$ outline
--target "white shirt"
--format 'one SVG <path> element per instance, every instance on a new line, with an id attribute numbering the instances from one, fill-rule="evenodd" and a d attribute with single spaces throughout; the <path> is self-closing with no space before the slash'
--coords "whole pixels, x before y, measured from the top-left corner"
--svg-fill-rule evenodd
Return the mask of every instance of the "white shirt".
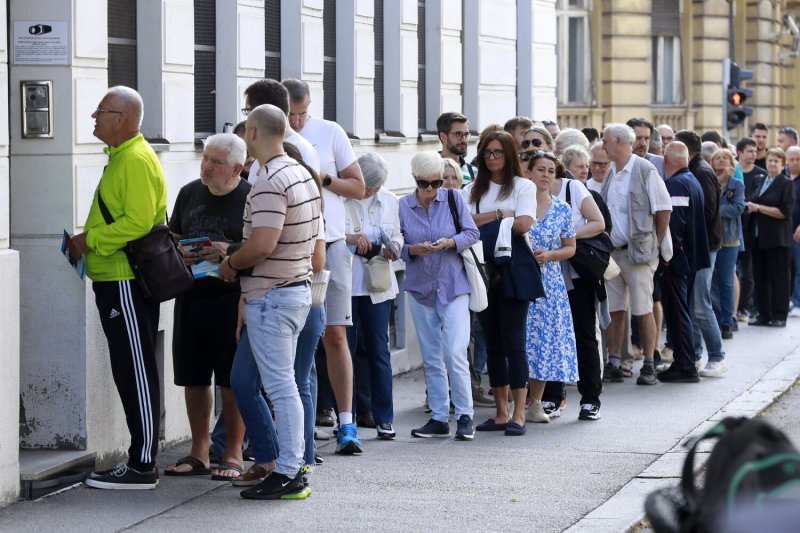
<path id="1" fill-rule="evenodd" d="M 563 179 L 561 189 L 557 197 L 567 204 L 566 192 L 568 187 L 570 187 L 570 201 L 572 213 L 573 226 L 576 231 L 588 223 L 581 211 L 582 203 L 584 199 L 592 195 L 585 186 L 579 181 L 575 179 Z"/>
<path id="2" fill-rule="evenodd" d="M 590 190 L 599 193 L 603 192 L 602 191 L 602 182 L 599 182 L 593 179 L 589 179 L 586 183 L 586 187 Z"/>
<path id="3" fill-rule="evenodd" d="M 340 171 L 345 169 L 354 163 L 357 159 L 355 153 L 345 132 L 337 123 L 309 116 L 299 134 L 310 142 L 319 156 L 320 170 L 320 176 L 330 176 L 335 179 Z M 323 187 L 324 214 L 326 221 L 326 242 L 333 242 L 345 238 L 345 213 L 342 197 Z"/>
<path id="4" fill-rule="evenodd" d="M 537 202 L 536 197 L 536 187 L 529 179 L 514 176 L 512 194 L 499 201 L 498 196 L 501 190 L 501 185 L 490 181 L 488 190 L 479 201 L 480 213 L 488 213 L 496 211 L 497 209 L 514 211 L 515 217 L 524 216 L 530 216 L 536 221 Z M 476 204 L 471 203 L 470 197 L 474 182 L 466 185 L 462 192 L 464 198 L 469 207 L 471 215 L 478 212 Z"/>
<path id="5" fill-rule="evenodd" d="M 628 224 L 629 202 L 630 179 L 636 156 L 632 155 L 623 169 L 617 171 L 613 162 L 611 166 L 613 179 L 609 187 L 606 200 L 612 220 L 611 240 L 615 247 L 619 247 L 628 243 L 629 228 Z M 647 181 L 647 192 L 651 208 L 651 213 L 654 214 L 659 211 L 672 211 L 671 198 L 664 183 L 655 168 L 652 168 L 650 177 Z"/>
<path id="6" fill-rule="evenodd" d="M 311 143 L 294 131 L 293 133 L 284 140 L 289 142 L 298 148 L 305 163 L 319 174 L 320 166 L 319 156 Z M 248 177 L 248 182 L 254 184 L 261 167 L 259 163 L 256 159 L 252 164 Z"/>

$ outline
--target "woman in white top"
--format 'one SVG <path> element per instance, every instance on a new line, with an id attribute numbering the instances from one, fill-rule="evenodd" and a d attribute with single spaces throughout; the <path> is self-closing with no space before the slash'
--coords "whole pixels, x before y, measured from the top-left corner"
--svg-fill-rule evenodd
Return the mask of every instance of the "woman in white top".
<path id="1" fill-rule="evenodd" d="M 397 437 L 393 428 L 392 373 L 389 345 L 388 331 L 392 302 L 398 292 L 398 286 L 391 262 L 396 260 L 403 245 L 403 238 L 400 230 L 398 198 L 384 187 L 388 174 L 388 165 L 382 157 L 370 151 L 357 159 L 365 180 L 365 197 L 361 200 L 346 199 L 345 203 L 346 219 L 346 242 L 354 256 L 352 262 L 352 315 L 353 325 L 347 329 L 348 344 L 355 364 L 358 340 L 362 341 L 370 369 L 359 369 L 369 374 L 371 411 L 376 425 L 378 438 L 391 441 Z M 367 271 L 368 267 L 378 274 L 371 277 Z M 374 264 L 366 265 L 371 258 Z"/>
<path id="2" fill-rule="evenodd" d="M 479 431 L 505 431 L 506 435 L 515 436 L 524 434 L 526 387 L 528 379 L 528 369 L 525 345 L 526 321 L 529 302 L 505 297 L 499 287 L 495 286 L 490 282 L 488 289 L 488 308 L 477 315 L 487 342 L 487 363 L 491 385 L 496 403 L 496 416 L 475 427 Z M 480 228 L 503 218 L 514 217 L 512 232 L 516 235 L 525 235 L 534 223 L 536 212 L 536 190 L 534 184 L 522 176 L 522 171 L 515 141 L 511 135 L 503 131 L 488 134 L 478 148 L 478 171 L 475 181 L 462 190 L 476 225 Z M 508 399 L 510 389 L 515 406 L 524 406 L 514 410 L 513 417 L 509 415 Z"/>

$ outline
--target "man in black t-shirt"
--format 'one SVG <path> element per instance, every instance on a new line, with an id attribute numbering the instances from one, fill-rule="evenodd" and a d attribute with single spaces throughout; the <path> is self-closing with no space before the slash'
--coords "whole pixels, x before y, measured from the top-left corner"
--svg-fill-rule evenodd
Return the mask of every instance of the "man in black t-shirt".
<path id="1" fill-rule="evenodd" d="M 768 130 L 767 126 L 759 122 L 752 125 L 750 129 L 750 138 L 756 142 L 757 154 L 754 163 L 757 166 L 762 169 L 766 169 L 766 160 L 767 148 Z"/>
<path id="2" fill-rule="evenodd" d="M 742 226 L 744 237 L 745 250 L 740 252 L 737 264 L 737 272 L 740 284 L 740 294 L 737 319 L 747 321 L 749 312 L 755 308 L 753 298 L 754 281 L 753 276 L 751 251 L 749 247 L 752 232 L 750 226 L 751 215 L 745 211 L 742 215 Z M 736 146 L 738 160 L 743 173 L 745 189 L 745 199 L 749 199 L 755 191 L 756 186 L 767 173 L 764 169 L 755 164 L 757 156 L 757 142 L 750 138 L 742 138 Z"/>
<path id="3" fill-rule="evenodd" d="M 192 290 L 176 298 L 174 316 L 173 359 L 175 384 L 185 387 L 185 398 L 192 435 L 192 447 L 189 455 L 179 460 L 177 464 L 164 472 L 168 475 L 182 476 L 209 474 L 209 423 L 213 401 L 211 378 L 213 374 L 222 394 L 223 414 L 227 440 L 220 467 L 213 472 L 212 479 L 231 480 L 241 474 L 243 462 L 241 444 L 244 437 L 244 428 L 230 385 L 230 374 L 236 347 L 237 316 L 240 288 L 238 283 L 226 283 L 217 276 L 198 277 Z M 230 132 L 210 136 L 205 142 L 200 178 L 184 186 L 179 192 L 170 222 L 170 229 L 176 239 L 207 238 L 212 244 L 193 251 L 183 251 L 186 265 L 196 265 L 203 260 L 218 264 L 225 257 L 229 245 L 242 240 L 243 212 L 251 184 L 239 177 L 246 158 L 246 146 L 243 140 Z"/>

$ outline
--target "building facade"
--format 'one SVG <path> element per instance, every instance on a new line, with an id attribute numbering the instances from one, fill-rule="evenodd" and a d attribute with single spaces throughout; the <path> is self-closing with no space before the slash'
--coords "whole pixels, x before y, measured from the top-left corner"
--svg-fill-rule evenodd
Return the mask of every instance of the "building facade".
<path id="1" fill-rule="evenodd" d="M 655 124 L 668 123 L 675 129 L 690 128 L 699 131 L 723 129 L 723 59 L 731 56 L 729 33 L 729 0 L 558 0 L 556 4 L 558 39 L 558 116 L 562 126 L 601 128 L 605 122 L 623 122 L 634 116 L 649 117 Z M 733 52 L 739 66 L 754 72 L 754 77 L 744 85 L 755 91 L 748 103 L 755 112 L 743 125 L 730 131 L 730 137 L 735 140 L 747 134 L 749 124 L 761 122 L 770 127 L 773 143 L 778 127 L 800 125 L 800 112 L 797 89 L 800 76 L 797 53 L 799 35 L 791 32 L 783 17 L 800 17 L 800 2 L 793 0 L 731 0 L 733 4 Z"/>
<path id="2" fill-rule="evenodd" d="M 134 87 L 144 96 L 145 108 L 142 130 L 157 152 L 168 180 L 170 206 L 182 185 L 198 177 L 203 138 L 241 120 L 244 88 L 257 79 L 296 77 L 308 81 L 312 92 L 311 114 L 338 121 L 351 138 L 357 152 L 378 151 L 390 165 L 389 187 L 401 194 L 413 189 L 408 161 L 420 149 L 438 149 L 434 122 L 441 111 L 464 110 L 475 130 L 518 114 L 548 118 L 556 115 L 555 0 L 55 0 L 12 0 L 0 3 L 0 193 L 0 362 L 5 370 L 0 381 L 0 424 L 0 504 L 15 500 L 20 488 L 20 450 L 52 449 L 96 452 L 98 466 L 108 466 L 123 455 L 128 439 L 124 417 L 111 376 L 106 344 L 96 311 L 90 281 L 81 281 L 58 254 L 62 231 L 80 232 L 106 161 L 100 142 L 92 136 L 92 113 L 109 86 L 122 84 Z M 158 343 L 162 398 L 162 446 L 186 439 L 190 433 L 181 389 L 172 384 L 172 303 L 162 304 Z M 394 371 L 402 371 L 421 364 L 412 325 L 400 296 L 390 325 Z M 51 81 L 50 136 L 28 137 L 21 118 L 34 119 L 22 109 L 29 81 Z M 54 35 L 46 58 L 24 54 L 25 32 L 35 35 L 42 24 Z"/>

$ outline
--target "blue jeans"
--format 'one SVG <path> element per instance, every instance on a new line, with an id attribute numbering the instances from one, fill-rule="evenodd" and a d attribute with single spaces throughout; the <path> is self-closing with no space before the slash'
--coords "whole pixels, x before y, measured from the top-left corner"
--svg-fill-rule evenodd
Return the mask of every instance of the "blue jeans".
<path id="1" fill-rule="evenodd" d="M 388 330 L 392 301 L 388 300 L 374 305 L 369 296 L 354 296 L 352 300 L 352 315 L 353 325 L 347 329 L 347 337 L 351 356 L 355 359 L 357 352 L 357 342 L 360 332 L 369 366 L 370 401 L 373 418 L 377 424 L 393 423 L 392 377 L 391 358 L 389 348 Z M 356 407 L 354 398 L 353 413 Z"/>
<path id="2" fill-rule="evenodd" d="M 422 356 L 428 394 L 428 403 L 432 411 L 431 418 L 446 423 L 449 419 L 449 396 L 455 406 L 456 419 L 465 414 L 473 418 L 471 383 L 467 358 L 467 350 L 469 339 L 469 295 L 460 295 L 448 304 L 443 304 L 437 299 L 434 306 L 429 307 L 419 303 L 413 296 L 408 299 L 411 313 L 417 334 Z"/>
<path id="3" fill-rule="evenodd" d="M 317 394 L 315 364 L 314 366 L 316 348 L 325 326 L 326 318 L 324 306 L 319 308 L 312 307 L 309 311 L 305 324 L 298 337 L 296 355 L 294 365 L 295 379 L 303 407 L 304 415 L 304 439 L 305 443 L 304 464 L 312 467 L 315 463 L 315 457 L 316 451 L 314 437 L 316 409 L 316 398 Z"/>
<path id="4" fill-rule="evenodd" d="M 309 286 L 300 286 L 271 289 L 263 297 L 254 299 L 245 305 L 250 343 L 263 386 L 273 405 L 277 427 L 278 453 L 275 471 L 293 478 L 303 464 L 304 447 L 304 412 L 294 374 L 294 364 L 298 338 L 310 309 L 311 298 Z"/>
<path id="5" fill-rule="evenodd" d="M 734 319 L 734 278 L 737 259 L 739 252 L 738 247 L 722 247 L 717 253 L 712 280 L 712 300 L 719 325 L 724 326 L 732 327 Z"/>
<path id="6" fill-rule="evenodd" d="M 474 344 L 473 367 L 478 379 L 479 384 L 481 380 L 481 376 L 486 369 L 487 359 L 487 352 L 485 335 L 476 316 L 472 323 L 472 332 Z"/>
<path id="7" fill-rule="evenodd" d="M 791 301 L 793 307 L 800 307 L 800 244 L 792 240 L 791 248 L 792 260 L 793 286 L 792 288 Z"/>
<path id="8" fill-rule="evenodd" d="M 716 318 L 711 301 L 711 283 L 717 251 L 709 251 L 711 267 L 697 271 L 694 281 L 692 300 L 692 317 L 693 337 L 695 360 L 701 360 L 703 351 L 703 342 L 705 342 L 709 362 L 717 362 L 723 360 L 725 355 L 722 349 L 722 340 L 719 325 Z"/>
<path id="9" fill-rule="evenodd" d="M 255 461 L 262 464 L 275 460 L 278 455 L 278 443 L 271 412 L 261 392 L 261 383 L 256 362 L 250 344 L 247 327 L 242 330 L 241 339 L 237 348 L 231 372 L 231 387 L 248 434 Z M 223 437 L 221 450 L 224 450 L 225 441 Z M 212 433 L 212 441 L 217 442 Z M 216 426 L 213 433 L 217 433 Z M 222 457 L 222 451 L 218 456 Z M 222 428 L 224 434 L 224 424 Z"/>

